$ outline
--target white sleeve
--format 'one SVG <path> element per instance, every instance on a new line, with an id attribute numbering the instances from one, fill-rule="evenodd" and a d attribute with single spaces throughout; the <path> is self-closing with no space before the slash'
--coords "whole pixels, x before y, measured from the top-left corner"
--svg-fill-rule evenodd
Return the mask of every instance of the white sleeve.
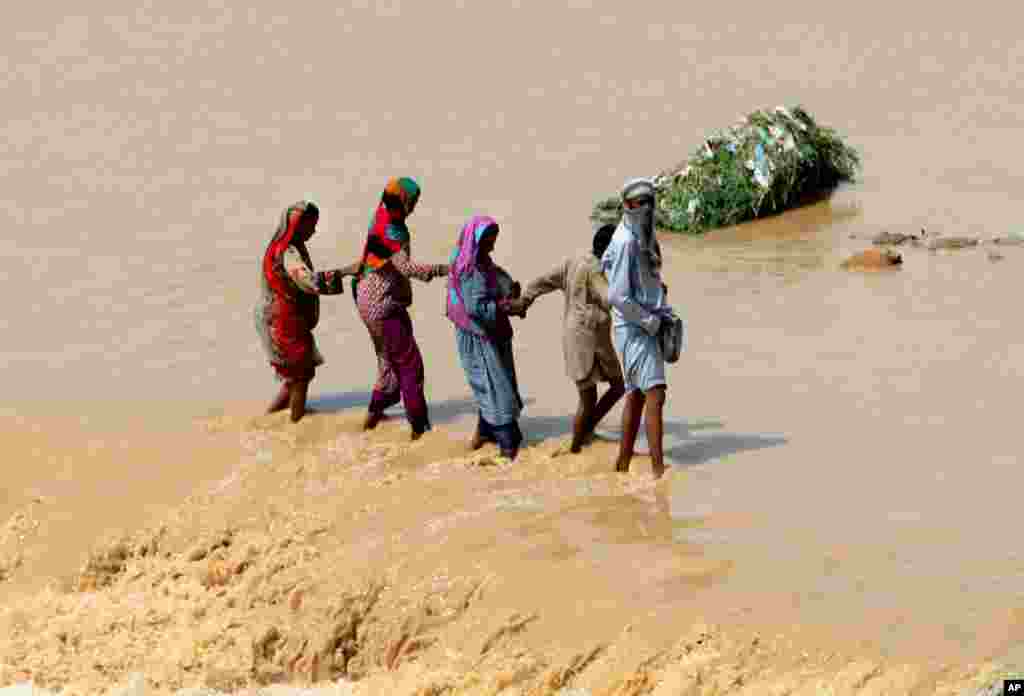
<path id="1" fill-rule="evenodd" d="M 618 310 L 626 322 L 638 325 L 651 335 L 656 335 L 660 325 L 660 318 L 633 300 L 633 281 L 635 260 L 628 246 L 614 240 L 602 258 L 602 268 L 609 283 L 609 303 Z"/>

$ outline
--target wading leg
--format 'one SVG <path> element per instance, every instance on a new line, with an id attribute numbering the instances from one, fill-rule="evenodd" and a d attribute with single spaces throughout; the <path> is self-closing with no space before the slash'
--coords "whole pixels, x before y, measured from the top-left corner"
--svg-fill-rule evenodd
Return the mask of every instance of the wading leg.
<path id="1" fill-rule="evenodd" d="M 663 453 L 663 410 L 666 389 L 663 385 L 649 390 L 645 396 L 646 428 L 654 478 L 660 478 L 665 472 Z"/>
<path id="2" fill-rule="evenodd" d="M 267 414 L 275 413 L 285 409 L 288 406 L 290 397 L 290 382 L 283 382 L 279 391 L 270 405 L 267 410 Z"/>
<path id="3" fill-rule="evenodd" d="M 595 430 L 597 426 L 625 394 L 625 388 L 622 380 L 617 380 L 610 384 L 609 388 L 597 403 L 591 421 L 588 426 L 587 435 L 591 434 Z"/>
<path id="4" fill-rule="evenodd" d="M 637 389 L 627 393 L 622 416 L 622 430 L 618 460 L 616 466 L 616 471 L 622 473 L 628 472 L 638 432 L 645 401 L 644 394 Z"/>
<path id="5" fill-rule="evenodd" d="M 290 399 L 291 421 L 294 423 L 298 422 L 306 412 L 306 403 L 308 391 L 309 381 L 293 381 L 290 391 Z"/>
<path id="6" fill-rule="evenodd" d="M 363 430 L 373 430 L 382 420 L 386 420 L 384 410 L 400 402 L 400 393 L 398 376 L 389 360 L 385 349 L 383 336 L 371 332 L 370 336 L 378 363 L 377 377 L 372 394 L 371 399 L 363 426 Z"/>
<path id="7" fill-rule="evenodd" d="M 472 452 L 478 450 L 483 446 L 485 439 L 481 431 L 481 424 L 478 422 L 476 429 L 470 443 L 470 448 Z"/>
<path id="8" fill-rule="evenodd" d="M 571 453 L 579 453 L 585 438 L 591 430 L 597 401 L 597 386 L 591 386 L 579 391 L 579 402 L 573 425 L 573 434 L 571 448 Z"/>

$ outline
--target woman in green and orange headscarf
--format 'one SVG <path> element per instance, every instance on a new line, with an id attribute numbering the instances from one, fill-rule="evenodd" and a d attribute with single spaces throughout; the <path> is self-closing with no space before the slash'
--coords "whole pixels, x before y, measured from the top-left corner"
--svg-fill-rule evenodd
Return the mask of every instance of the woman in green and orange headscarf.
<path id="1" fill-rule="evenodd" d="M 411 242 L 406 220 L 415 208 L 420 196 L 420 188 L 412 178 L 394 178 L 389 181 L 371 220 L 358 274 L 353 281 L 353 291 L 360 315 L 369 332 L 378 360 L 378 372 L 364 427 L 373 429 L 382 418 L 385 409 L 402 401 L 415 439 L 431 427 L 424 392 L 424 367 L 407 308 L 412 304 L 411 277 L 424 282 L 447 275 L 448 266 L 441 264 L 429 265 L 416 263 L 411 260 Z"/>

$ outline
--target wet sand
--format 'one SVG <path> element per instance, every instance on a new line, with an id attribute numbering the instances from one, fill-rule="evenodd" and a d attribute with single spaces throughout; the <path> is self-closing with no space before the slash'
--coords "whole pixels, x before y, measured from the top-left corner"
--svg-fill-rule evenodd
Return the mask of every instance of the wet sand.
<path id="1" fill-rule="evenodd" d="M 124 533 L 78 549 L 63 535 L 63 552 L 79 561 L 62 581 L 7 600 L 0 644 L 5 681 L 26 679 L 70 693 L 98 693 L 139 671 L 159 694 L 199 684 L 232 691 L 283 681 L 299 685 L 344 677 L 366 693 L 416 693 L 443 687 L 451 693 L 555 693 L 566 684 L 598 693 L 641 694 L 649 687 L 745 685 L 748 694 L 827 683 L 839 693 L 954 693 L 992 681 L 1016 655 L 1009 641 L 1021 628 L 1019 612 L 966 650 L 941 652 L 942 640 L 920 640 L 935 627 L 902 596 L 913 644 L 880 625 L 870 611 L 844 605 L 857 593 L 841 587 L 859 577 L 886 585 L 884 561 L 834 547 L 817 571 L 833 578 L 838 590 L 795 613 L 773 590 L 781 557 L 735 544 L 760 520 L 746 513 L 680 511 L 679 504 L 691 477 L 679 468 L 655 484 L 642 457 L 630 476 L 609 471 L 614 445 L 597 442 L 580 455 L 564 455 L 565 436 L 536 443 L 511 465 L 490 447 L 473 455 L 465 449 L 466 428 L 449 424 L 411 444 L 402 422 L 387 422 L 373 435 L 360 433 L 358 412 L 315 413 L 295 427 L 283 415 L 260 417 L 228 412 L 196 423 L 200 431 L 237 438 L 239 457 L 222 479 L 198 487 L 186 501 L 153 515 Z M 809 593 L 801 566 L 786 569 L 787 591 Z M 34 552 L 52 538 L 41 534 L 22 544 L 31 574 Z M 808 560 L 814 545 L 790 536 L 796 562 Z M 44 498 L 35 505 L 40 517 L 60 501 Z M 197 461 L 223 455 L 197 446 Z"/>
<path id="2" fill-rule="evenodd" d="M 894 663 L 964 665 L 1017 650 L 1024 639 L 1024 558 L 1019 539 L 1020 448 L 1016 437 L 1024 342 L 1016 319 L 1023 248 L 1003 248 L 996 264 L 982 247 L 950 253 L 905 248 L 903 268 L 886 273 L 845 273 L 838 264 L 880 231 L 1001 237 L 1017 223 L 1020 46 L 1006 10 L 875 7 L 828 17 L 809 5 L 750 21 L 725 21 L 711 9 L 664 5 L 648 17 L 610 3 L 475 5 L 345 4 L 311 17 L 184 2 L 173 9 L 105 2 L 86 18 L 28 6 L 6 30 L 5 188 L 0 205 L 11 233 L 0 278 L 6 298 L 3 326 L 5 481 L 0 493 L 0 560 L 22 557 L 0 589 L 7 613 L 32 600 L 27 620 L 41 626 L 60 602 L 113 601 L 115 591 L 71 593 L 86 555 L 119 529 L 137 534 L 166 522 L 171 535 L 187 536 L 188 496 L 209 482 L 244 478 L 239 442 L 266 428 L 321 450 L 342 435 L 365 405 L 375 362 L 349 296 L 325 299 L 318 340 L 327 360 L 311 392 L 323 412 L 297 427 L 249 421 L 276 389 L 251 327 L 258 260 L 283 205 L 313 195 L 324 212 L 310 251 L 319 268 L 348 263 L 359 251 L 367 216 L 388 176 L 409 172 L 425 186 L 413 224 L 415 256 L 443 261 L 464 217 L 481 210 L 502 221 L 497 259 L 524 282 L 589 242 L 589 207 L 629 176 L 658 171 L 744 111 L 798 101 L 864 152 L 864 180 L 807 209 L 698 238 L 664 237 L 670 298 L 690 324 L 689 352 L 669 371 L 668 429 L 683 443 L 669 452 L 674 474 L 659 486 L 611 477 L 611 446 L 600 443 L 579 459 L 544 457 L 569 430 L 575 395 L 552 351 L 560 304 L 543 299 L 517 327 L 516 352 L 528 407 L 522 425 L 536 452 L 515 470 L 457 466 L 449 434 L 466 435 L 473 410 L 442 311 L 441 285 L 417 286 L 413 317 L 428 366 L 428 393 L 439 432 L 418 448 L 385 453 L 371 481 L 406 472 L 404 479 L 375 488 L 349 469 L 369 455 L 354 444 L 321 498 L 336 522 L 323 545 L 340 559 L 307 570 L 322 574 L 355 557 L 369 578 L 404 560 L 420 564 L 403 588 L 445 559 L 465 578 L 507 578 L 483 617 L 506 610 L 548 617 L 515 634 L 540 656 L 598 635 L 610 640 L 635 616 L 648 647 L 670 644 L 700 618 L 724 627 L 722 635 L 788 635 L 793 654 L 825 646 Z M 215 518 L 264 505 L 265 496 L 316 480 L 287 469 L 301 453 L 280 454 L 241 504 L 226 495 L 201 504 Z M 434 525 L 452 524 L 443 545 L 414 536 L 380 557 L 358 546 L 393 529 L 427 532 Z M 200 680 L 168 652 L 165 685 Z M 0 647 L 7 682 L 23 668 L 10 642 Z M 534 502 L 494 510 L 501 485 Z M 225 415 L 213 436 L 195 423 L 213 412 Z M 361 528 L 346 518 L 376 504 Z M 466 636 L 483 641 L 489 629 L 463 627 Z M 282 506 L 298 515 L 311 496 Z M 165 567 L 146 567 L 155 588 Z"/>
<path id="3" fill-rule="evenodd" d="M 6 582 L 0 582 L 0 599 L 11 601 L 25 591 L 37 590 L 51 581 L 62 583 L 77 573 L 85 554 L 93 545 L 129 532 L 182 503 L 199 485 L 220 479 L 236 466 L 239 454 L 237 438 L 216 438 L 197 429 L 193 422 L 161 404 L 148 404 L 145 410 L 128 411 L 96 409 L 96 404 L 82 404 L 72 410 L 67 403 L 50 407 L 46 413 L 23 409 L 5 409 L 3 436 L 8 455 L 0 501 L 0 518 L 5 524 L 0 553 L 0 569 L 8 570 Z M 19 567 L 12 568 L 14 558 L 20 558 Z"/>

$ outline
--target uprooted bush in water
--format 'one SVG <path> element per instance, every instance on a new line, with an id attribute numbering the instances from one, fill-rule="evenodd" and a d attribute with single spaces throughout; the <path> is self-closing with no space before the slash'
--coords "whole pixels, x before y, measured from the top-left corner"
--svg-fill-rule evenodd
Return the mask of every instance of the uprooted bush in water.
<path id="1" fill-rule="evenodd" d="M 819 125 L 801 106 L 756 111 L 726 130 L 713 134 L 685 161 L 653 178 L 658 196 L 656 224 L 661 228 L 679 232 L 699 233 L 714 228 L 734 224 L 798 206 L 809 197 L 829 192 L 842 182 L 853 181 L 860 166 L 860 155 L 832 129 Z M 622 215 L 621 201 L 615 196 L 596 203 L 591 219 L 601 223 L 617 223 Z"/>

